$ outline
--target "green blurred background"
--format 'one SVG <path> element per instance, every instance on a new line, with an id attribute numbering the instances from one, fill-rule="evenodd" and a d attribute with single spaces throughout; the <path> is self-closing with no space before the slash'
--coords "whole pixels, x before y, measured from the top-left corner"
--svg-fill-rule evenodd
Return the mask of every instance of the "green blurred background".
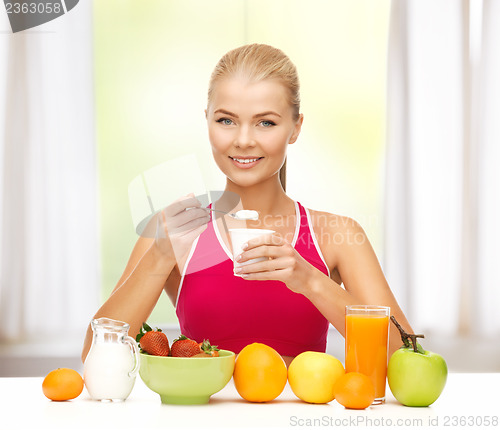
<path id="1" fill-rule="evenodd" d="M 241 45 L 254 42 L 271 44 L 283 50 L 297 66 L 301 82 L 302 109 L 305 119 L 302 133 L 297 143 L 290 147 L 288 157 L 287 194 L 308 207 L 354 217 L 364 227 L 378 255 L 382 253 L 382 190 L 384 153 L 386 56 L 390 0 L 147 0 L 95 0 L 94 5 L 95 74 L 100 191 L 102 279 L 102 301 L 107 298 L 121 275 L 137 237 L 130 213 L 127 185 L 140 173 L 174 157 L 194 153 L 198 158 L 207 189 L 222 190 L 226 182 L 211 157 L 204 116 L 209 77 L 219 58 L 227 51 Z M 154 324 L 175 324 L 177 320 L 172 306 L 164 294 L 150 319 Z"/>

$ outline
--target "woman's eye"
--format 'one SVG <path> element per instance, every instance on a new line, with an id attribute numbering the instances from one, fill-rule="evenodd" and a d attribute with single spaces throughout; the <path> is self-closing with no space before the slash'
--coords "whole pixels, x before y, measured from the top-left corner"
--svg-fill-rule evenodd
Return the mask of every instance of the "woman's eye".
<path id="1" fill-rule="evenodd" d="M 266 120 L 261 121 L 260 123 L 262 126 L 268 128 L 266 127 L 271 127 L 277 124 L 274 123 L 274 122 Z"/>
<path id="2" fill-rule="evenodd" d="M 217 120 L 217 122 L 222 124 L 225 125 L 232 125 L 233 123 L 233 121 L 231 119 L 227 118 L 221 118 Z"/>

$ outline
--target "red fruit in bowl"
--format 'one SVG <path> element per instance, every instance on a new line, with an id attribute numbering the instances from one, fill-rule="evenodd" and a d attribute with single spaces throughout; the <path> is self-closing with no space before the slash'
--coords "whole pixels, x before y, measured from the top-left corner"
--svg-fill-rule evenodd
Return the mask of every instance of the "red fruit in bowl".
<path id="1" fill-rule="evenodd" d="M 153 330 L 148 324 L 144 323 L 139 334 L 137 335 L 136 340 L 139 344 L 142 351 L 151 355 L 162 356 L 168 356 L 170 352 L 169 342 L 167 336 L 159 329 Z"/>
<path id="2" fill-rule="evenodd" d="M 193 357 L 203 351 L 201 351 L 199 343 L 191 339 L 190 339 L 183 335 L 180 336 L 180 337 L 173 341 L 171 348 L 171 357 Z"/>

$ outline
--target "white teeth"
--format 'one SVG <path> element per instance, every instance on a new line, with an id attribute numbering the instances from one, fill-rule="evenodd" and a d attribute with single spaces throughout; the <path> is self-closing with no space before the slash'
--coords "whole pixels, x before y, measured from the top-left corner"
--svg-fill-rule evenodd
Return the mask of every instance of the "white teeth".
<path id="1" fill-rule="evenodd" d="M 233 158 L 233 160 L 237 161 L 237 162 L 245 164 L 257 161 L 260 158 L 250 159 L 241 159 Z"/>

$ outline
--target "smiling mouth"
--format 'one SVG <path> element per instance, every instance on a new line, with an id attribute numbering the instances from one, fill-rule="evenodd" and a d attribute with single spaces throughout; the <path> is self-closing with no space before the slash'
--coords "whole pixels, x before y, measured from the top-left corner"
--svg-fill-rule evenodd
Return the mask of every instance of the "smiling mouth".
<path id="1" fill-rule="evenodd" d="M 265 157 L 246 158 L 237 158 L 229 156 L 229 158 L 233 160 L 239 162 L 237 163 L 248 164 L 257 161 Z"/>

